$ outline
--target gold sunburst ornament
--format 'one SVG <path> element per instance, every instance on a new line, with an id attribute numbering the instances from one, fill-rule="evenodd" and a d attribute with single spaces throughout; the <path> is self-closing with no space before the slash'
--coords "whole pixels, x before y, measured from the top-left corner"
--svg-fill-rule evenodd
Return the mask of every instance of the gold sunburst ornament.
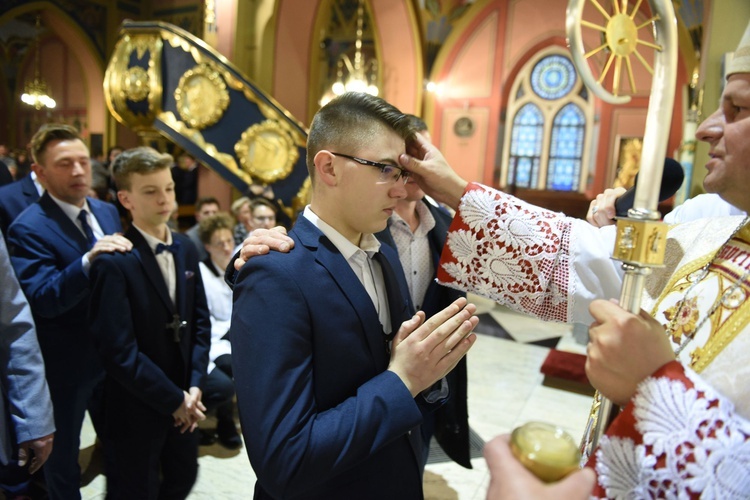
<path id="1" fill-rule="evenodd" d="M 580 20 L 581 25 L 604 33 L 604 43 L 583 55 L 587 60 L 605 48 L 609 50 L 610 54 L 600 75 L 597 83 L 602 83 L 614 65 L 613 86 L 612 93 L 616 96 L 620 95 L 620 86 L 623 61 L 628 75 L 628 79 L 632 93 L 637 91 L 631 58 L 632 55 L 642 64 L 649 73 L 653 76 L 654 70 L 639 51 L 639 46 L 646 47 L 661 51 L 663 46 L 639 39 L 639 30 L 650 26 L 660 18 L 656 15 L 637 25 L 634 19 L 643 0 L 638 0 L 632 10 L 628 12 L 628 0 L 612 0 L 614 13 L 611 14 L 605 10 L 597 0 L 588 0 L 604 17 L 606 24 L 602 25 L 582 19 Z"/>

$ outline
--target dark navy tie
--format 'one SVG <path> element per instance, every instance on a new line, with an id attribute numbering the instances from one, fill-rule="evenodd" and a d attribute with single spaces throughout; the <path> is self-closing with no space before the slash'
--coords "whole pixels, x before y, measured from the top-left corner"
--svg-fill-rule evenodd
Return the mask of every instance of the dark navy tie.
<path id="1" fill-rule="evenodd" d="M 164 251 L 170 251 L 173 255 L 176 254 L 180 246 L 180 242 L 174 239 L 172 245 L 167 245 L 162 243 L 158 243 L 156 247 L 155 254 L 157 255 Z"/>
<path id="2" fill-rule="evenodd" d="M 88 222 L 88 212 L 83 208 L 79 213 L 78 218 L 81 223 L 81 225 L 86 237 L 90 248 L 95 244 L 96 240 L 92 229 Z"/>

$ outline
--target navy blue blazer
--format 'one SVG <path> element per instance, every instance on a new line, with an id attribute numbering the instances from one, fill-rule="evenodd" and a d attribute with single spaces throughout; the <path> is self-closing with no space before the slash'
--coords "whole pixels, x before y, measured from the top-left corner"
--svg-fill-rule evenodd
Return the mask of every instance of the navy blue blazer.
<path id="1" fill-rule="evenodd" d="M 35 185 L 29 174 L 21 179 L 10 184 L 0 187 L 0 230 L 7 235 L 7 231 L 10 225 L 22 211 L 39 199 L 39 195 Z"/>
<path id="2" fill-rule="evenodd" d="M 46 192 L 39 200 L 27 209 L 11 224 L 7 240 L 12 263 L 31 307 L 49 379 L 56 376 L 73 380 L 88 379 L 92 373 L 102 373 L 87 332 L 87 313 L 90 287 L 88 277 L 83 271 L 81 259 L 88 250 L 88 243 L 83 233 L 65 214 Z M 88 198 L 89 207 L 106 235 L 121 231 L 121 225 L 116 208 L 112 205 L 95 199 Z"/>
<path id="3" fill-rule="evenodd" d="M 465 356 L 446 378 L 449 387 L 450 395 L 446 403 L 435 411 L 435 437 L 441 447 L 453 461 L 471 470 L 467 396 L 467 364 Z M 429 318 L 449 305 L 458 298 L 466 296 L 464 292 L 440 285 L 435 280 L 437 273 L 437 267 L 452 219 L 451 215 L 444 209 L 436 206 L 426 200 L 422 200 L 435 219 L 435 226 L 428 234 L 432 262 L 436 265 L 431 282 L 428 287 L 421 308 Z M 376 237 L 383 243 L 397 251 L 395 242 L 390 232 L 390 219 L 388 226 L 384 231 L 376 233 Z"/>
<path id="4" fill-rule="evenodd" d="M 272 253 L 249 260 L 238 274 L 235 286 L 231 333 L 233 369 L 242 428 L 250 461 L 258 477 L 254 498 L 359 499 L 422 499 L 420 423 L 428 406 L 419 404 L 396 375 L 388 370 L 389 356 L 376 309 L 365 289 L 339 251 L 310 221 L 301 216 L 290 233 L 296 247 L 291 253 Z M 385 246 L 381 248 L 392 323 L 396 328 L 411 315 L 408 291 L 396 252 Z"/>
<path id="5" fill-rule="evenodd" d="M 132 252 L 100 255 L 92 264 L 90 273 L 92 289 L 89 313 L 91 334 L 105 371 L 105 398 L 107 431 L 121 438 L 130 434 L 159 433 L 171 428 L 172 414 L 184 402 L 183 392 L 193 386 L 202 387 L 207 370 L 210 341 L 210 319 L 196 252 L 188 237 L 172 232 L 173 239 L 181 245 L 174 255 L 176 279 L 176 305 L 172 302 L 155 256 L 142 234 L 132 226 L 125 235 L 134 245 Z M 166 326 L 172 322 L 176 313 L 185 324 L 175 338 L 175 331 Z"/>

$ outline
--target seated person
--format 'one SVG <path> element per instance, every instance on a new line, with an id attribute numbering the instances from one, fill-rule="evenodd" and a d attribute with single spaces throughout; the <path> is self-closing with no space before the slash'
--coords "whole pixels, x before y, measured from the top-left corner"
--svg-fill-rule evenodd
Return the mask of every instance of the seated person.
<path id="1" fill-rule="evenodd" d="M 200 262 L 199 266 L 206 293 L 211 322 L 211 344 L 209 354 L 208 376 L 205 383 L 203 401 L 209 411 L 216 410 L 217 426 L 216 431 L 220 445 L 230 449 L 238 449 L 242 444 L 234 419 L 234 397 L 235 393 L 232 375 L 231 354 L 231 345 L 228 338 L 232 309 L 232 290 L 224 280 L 224 272 L 231 258 L 234 245 L 232 230 L 234 223 L 233 219 L 227 213 L 219 213 L 201 219 L 198 234 L 208 254 L 207 258 Z"/>

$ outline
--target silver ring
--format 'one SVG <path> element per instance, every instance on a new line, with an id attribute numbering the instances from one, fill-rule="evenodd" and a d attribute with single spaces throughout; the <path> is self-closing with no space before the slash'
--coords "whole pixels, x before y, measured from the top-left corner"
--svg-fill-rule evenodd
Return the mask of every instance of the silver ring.
<path id="1" fill-rule="evenodd" d="M 591 209 L 591 211 L 592 215 L 596 213 L 597 209 L 597 206 L 595 205 L 593 205 Z"/>

